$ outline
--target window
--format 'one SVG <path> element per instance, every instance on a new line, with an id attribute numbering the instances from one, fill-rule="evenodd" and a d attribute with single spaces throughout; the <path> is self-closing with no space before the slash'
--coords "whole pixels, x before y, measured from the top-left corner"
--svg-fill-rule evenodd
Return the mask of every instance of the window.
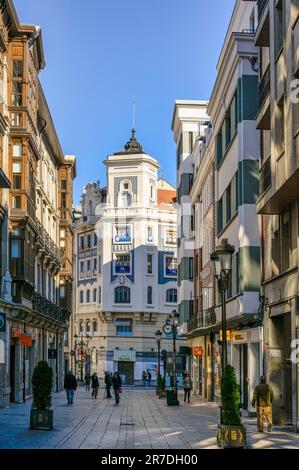
<path id="1" fill-rule="evenodd" d="M 172 276 L 176 277 L 177 275 L 177 258 L 175 258 L 172 256 L 166 256 L 165 259 L 165 275 L 173 277 Z"/>
<path id="2" fill-rule="evenodd" d="M 22 78 L 23 76 L 23 61 L 21 60 L 13 60 L 13 74 L 12 72 L 13 78 Z"/>
<path id="3" fill-rule="evenodd" d="M 177 289 L 168 289 L 166 292 L 166 302 L 169 303 L 177 303 Z"/>
<path id="4" fill-rule="evenodd" d="M 93 212 L 93 208 L 92 201 L 89 201 L 88 210 L 88 215 L 89 215 L 91 216 Z"/>
<path id="5" fill-rule="evenodd" d="M 12 106 L 17 107 L 21 107 L 22 105 L 22 81 L 13 81 L 12 86 Z"/>
<path id="6" fill-rule="evenodd" d="M 82 334 L 83 334 L 83 321 L 80 321 L 79 324 L 79 333 Z"/>
<path id="7" fill-rule="evenodd" d="M 22 156 L 22 143 L 18 141 L 14 141 L 13 146 L 13 156 L 14 158 L 18 158 Z"/>
<path id="8" fill-rule="evenodd" d="M 12 126 L 19 126 L 17 127 L 21 126 L 21 114 L 19 113 L 12 113 L 11 118 L 11 122 Z"/>
<path id="9" fill-rule="evenodd" d="M 114 241 L 118 243 L 126 243 L 131 242 L 131 227 L 127 225 L 125 226 L 116 226 L 115 228 L 115 232 Z"/>
<path id="10" fill-rule="evenodd" d="M 67 181 L 65 180 L 61 180 L 61 189 L 62 191 L 66 191 L 67 187 Z"/>
<path id="11" fill-rule="evenodd" d="M 132 320 L 130 319 L 117 319 L 116 322 L 116 335 L 119 336 L 132 336 L 133 332 Z"/>
<path id="12" fill-rule="evenodd" d="M 101 287 L 99 287 L 99 296 L 98 303 L 101 304 Z"/>
<path id="13" fill-rule="evenodd" d="M 147 274 L 153 274 L 153 255 L 151 254 L 147 254 Z"/>
<path id="14" fill-rule="evenodd" d="M 82 260 L 80 263 L 80 273 L 83 273 L 84 271 L 84 263 Z"/>
<path id="15" fill-rule="evenodd" d="M 65 209 L 67 204 L 66 203 L 66 193 L 61 193 L 61 206 L 64 210 Z"/>
<path id="16" fill-rule="evenodd" d="M 148 305 L 152 305 L 153 303 L 153 291 L 151 286 L 148 286 L 147 291 L 147 303 Z"/>
<path id="17" fill-rule="evenodd" d="M 97 258 L 94 258 L 93 261 L 93 270 L 96 271 L 97 271 Z"/>
<path id="18" fill-rule="evenodd" d="M 86 292 L 86 303 L 90 303 L 90 291 L 89 288 Z"/>
<path id="19" fill-rule="evenodd" d="M 231 185 L 229 185 L 226 191 L 226 222 L 228 222 L 230 221 L 232 216 L 231 199 Z"/>
<path id="20" fill-rule="evenodd" d="M 90 323 L 89 319 L 86 323 L 86 334 L 89 334 L 90 332 Z"/>
<path id="21" fill-rule="evenodd" d="M 21 196 L 13 196 L 12 199 L 12 207 L 15 209 L 21 209 Z"/>
<path id="22" fill-rule="evenodd" d="M 122 273 L 129 274 L 131 271 L 131 258 L 130 254 L 116 254 L 115 257 L 115 273 L 118 274 Z"/>
<path id="23" fill-rule="evenodd" d="M 87 235 L 87 246 L 90 250 L 91 246 L 91 235 L 89 235 L 91 234 Z"/>
<path id="24" fill-rule="evenodd" d="M 97 238 L 97 234 L 95 232 L 94 234 L 94 246 L 97 246 L 97 242 L 98 242 Z"/>
<path id="25" fill-rule="evenodd" d="M 148 243 L 152 243 L 153 241 L 153 231 L 151 226 L 148 226 L 147 229 L 147 241 Z"/>
<path id="26" fill-rule="evenodd" d="M 177 234 L 176 230 L 172 229 L 166 229 L 165 243 L 169 245 L 176 245 L 177 242 L 176 237 L 177 239 Z"/>
<path id="27" fill-rule="evenodd" d="M 80 249 L 83 250 L 84 250 L 84 246 L 85 244 L 84 240 L 84 236 L 81 236 L 80 239 Z"/>
<path id="28" fill-rule="evenodd" d="M 118 304 L 129 304 L 130 302 L 130 289 L 127 287 L 117 287 L 115 290 L 115 303 Z"/>
<path id="29" fill-rule="evenodd" d="M 121 207 L 130 207 L 132 204 L 132 193 L 131 186 L 130 182 L 122 182 L 120 185 L 120 191 L 118 197 L 118 206 Z"/>
<path id="30" fill-rule="evenodd" d="M 99 256 L 98 259 L 98 271 L 100 275 L 102 271 L 101 259 L 101 256 Z"/>
<path id="31" fill-rule="evenodd" d="M 87 260 L 87 271 L 90 271 L 91 269 L 91 260 Z"/>
<path id="32" fill-rule="evenodd" d="M 80 291 L 80 304 L 83 304 L 84 302 L 83 295 L 83 291 Z"/>
<path id="33" fill-rule="evenodd" d="M 94 289 L 93 292 L 93 302 L 96 303 L 97 297 L 97 289 Z"/>
<path id="34" fill-rule="evenodd" d="M 98 324 L 97 320 L 93 320 L 93 334 L 96 335 L 98 331 Z"/>

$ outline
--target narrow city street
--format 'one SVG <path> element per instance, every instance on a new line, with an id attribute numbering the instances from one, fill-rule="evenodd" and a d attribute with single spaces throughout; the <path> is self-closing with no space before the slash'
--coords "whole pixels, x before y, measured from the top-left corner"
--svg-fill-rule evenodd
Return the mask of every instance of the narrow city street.
<path id="1" fill-rule="evenodd" d="M 76 393 L 74 405 L 70 406 L 66 404 L 64 391 L 53 396 L 54 421 L 54 431 L 29 431 L 29 418 L 31 402 L 19 405 L 13 404 L 8 408 L 0 410 L 0 448 L 5 449 L 113 449 L 167 449 L 217 449 L 216 436 L 219 411 L 217 404 L 205 402 L 193 397 L 191 404 L 184 404 L 180 395 L 181 407 L 170 407 L 166 405 L 166 400 L 159 400 L 156 396 L 154 390 L 146 390 L 124 389 L 119 406 L 115 406 L 114 400 L 108 400 L 104 398 L 104 390 L 100 390 L 98 400 L 92 400 L 89 393 L 81 387 Z M 248 435 L 248 447 L 253 448 L 279 448 L 290 449 L 299 448 L 299 435 L 284 429 L 274 427 L 273 434 L 263 434 L 256 432 L 255 419 L 244 419 Z"/>

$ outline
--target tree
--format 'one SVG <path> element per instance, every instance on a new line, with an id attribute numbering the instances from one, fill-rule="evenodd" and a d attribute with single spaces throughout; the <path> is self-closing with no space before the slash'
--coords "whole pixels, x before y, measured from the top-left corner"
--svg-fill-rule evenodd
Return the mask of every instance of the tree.
<path id="1" fill-rule="evenodd" d="M 51 368 L 46 361 L 42 361 L 38 363 L 33 372 L 32 378 L 33 394 L 33 403 L 32 407 L 39 410 L 47 410 L 52 406 L 51 397 L 53 377 L 53 373 Z"/>
<path id="2" fill-rule="evenodd" d="M 231 365 L 227 365 L 224 372 L 223 376 L 221 389 L 222 407 L 222 424 L 229 426 L 241 426 L 240 407 L 240 391 L 239 386 L 237 383 L 235 369 Z"/>

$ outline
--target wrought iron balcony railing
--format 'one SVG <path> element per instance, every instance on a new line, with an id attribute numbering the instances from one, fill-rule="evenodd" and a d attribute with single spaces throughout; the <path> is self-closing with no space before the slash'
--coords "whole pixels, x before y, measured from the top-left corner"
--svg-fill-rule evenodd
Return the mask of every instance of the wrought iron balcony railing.
<path id="1" fill-rule="evenodd" d="M 37 243 L 37 247 L 40 249 L 45 251 L 45 254 L 49 255 L 55 260 L 58 265 L 60 265 L 62 260 L 62 253 L 61 251 L 54 242 L 38 219 L 36 219 L 36 225 L 38 230 Z"/>
<path id="2" fill-rule="evenodd" d="M 42 314 L 46 315 L 52 319 L 60 322 L 65 323 L 67 316 L 65 310 L 61 308 L 46 298 L 42 296 L 36 292 L 34 292 L 32 299 L 32 304 L 33 310 L 34 310 Z"/>

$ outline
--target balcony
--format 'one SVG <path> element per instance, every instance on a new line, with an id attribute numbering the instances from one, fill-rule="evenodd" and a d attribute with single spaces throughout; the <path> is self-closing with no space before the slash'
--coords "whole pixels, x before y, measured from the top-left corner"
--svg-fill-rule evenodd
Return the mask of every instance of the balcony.
<path id="1" fill-rule="evenodd" d="M 271 186 L 271 157 L 269 157 L 263 165 L 260 170 L 260 195 L 263 195 Z"/>
<path id="2" fill-rule="evenodd" d="M 204 311 L 203 314 L 204 326 L 206 327 L 211 326 L 215 324 L 217 320 L 216 319 L 216 315 L 214 307 L 213 307 Z"/>
<path id="3" fill-rule="evenodd" d="M 203 312 L 198 312 L 193 314 L 188 322 L 188 332 L 190 332 L 196 329 L 201 328 L 204 326 L 203 317 Z"/>
<path id="4" fill-rule="evenodd" d="M 32 304 L 33 310 L 46 316 L 53 320 L 58 321 L 62 323 L 66 323 L 66 314 L 65 310 L 61 308 L 49 300 L 42 296 L 36 292 L 34 292 L 32 299 Z"/>
<path id="5" fill-rule="evenodd" d="M 259 109 L 258 114 L 256 118 L 256 124 L 258 129 L 263 130 L 270 130 L 270 65 L 269 65 L 260 81 L 259 86 Z"/>
<path id="6" fill-rule="evenodd" d="M 62 259 L 62 253 L 60 249 L 56 245 L 47 232 L 40 222 L 40 221 L 36 219 L 37 232 L 38 232 L 36 243 L 37 248 L 39 253 L 40 252 L 52 262 L 58 266 L 56 267 L 60 267 Z"/>
<path id="7" fill-rule="evenodd" d="M 255 39 L 256 46 L 263 47 L 270 47 L 270 33 L 269 10 L 269 0 L 258 0 L 257 4 L 258 12 L 258 25 L 256 33 L 256 41 Z"/>

